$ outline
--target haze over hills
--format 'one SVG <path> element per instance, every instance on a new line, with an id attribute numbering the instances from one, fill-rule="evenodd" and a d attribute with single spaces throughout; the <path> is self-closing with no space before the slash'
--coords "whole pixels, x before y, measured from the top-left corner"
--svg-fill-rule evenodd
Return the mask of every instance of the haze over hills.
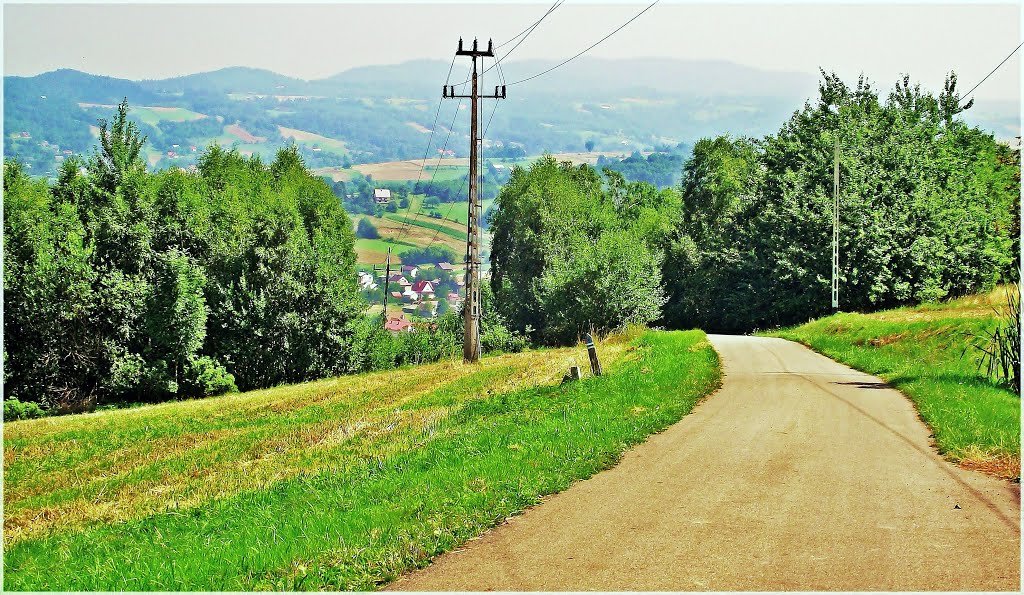
<path id="1" fill-rule="evenodd" d="M 416 60 L 396 64 L 354 68 L 323 79 L 307 81 L 256 68 L 235 67 L 167 79 L 132 81 L 62 69 L 30 77 L 7 76 L 4 80 L 4 154 L 25 160 L 37 176 L 53 171 L 59 154 L 88 152 L 94 143 L 96 120 L 112 116 L 112 106 L 127 97 L 135 118 L 149 139 L 148 156 L 151 167 L 190 166 L 203 147 L 216 143 L 267 156 L 294 139 L 312 168 L 422 158 L 441 88 L 451 67 L 450 85 L 468 79 L 465 61 Z M 580 151 L 589 140 L 597 151 L 629 152 L 693 142 L 702 137 L 724 133 L 759 137 L 773 131 L 816 92 L 817 74 L 763 70 L 724 61 L 688 61 L 659 58 L 614 60 L 584 57 L 540 78 L 508 87 L 508 96 L 490 116 L 493 103 L 485 102 L 487 137 L 498 146 L 517 146 L 525 153 Z M 1019 106 L 1010 102 L 978 106 L 964 116 L 1003 139 L 1019 134 Z M 557 65 L 555 61 L 525 60 L 510 62 L 484 73 L 483 92 L 503 81 L 513 83 Z M 455 131 L 447 148 L 464 157 L 469 117 L 452 118 L 458 102 L 443 103 L 438 122 L 437 145 L 450 124 Z M 890 83 L 874 81 L 884 95 Z"/>

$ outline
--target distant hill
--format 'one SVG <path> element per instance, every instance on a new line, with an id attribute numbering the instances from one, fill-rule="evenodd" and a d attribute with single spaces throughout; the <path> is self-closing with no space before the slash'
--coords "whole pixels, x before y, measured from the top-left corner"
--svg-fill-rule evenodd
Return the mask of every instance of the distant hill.
<path id="1" fill-rule="evenodd" d="M 418 60 L 395 64 L 354 68 L 323 79 L 306 81 L 255 68 L 235 67 L 159 80 L 131 81 L 63 69 L 30 77 L 4 77 L 4 151 L 30 164 L 34 174 L 52 174 L 65 151 L 87 153 L 94 144 L 96 120 L 112 115 L 112 105 L 127 97 L 139 126 L 148 137 L 147 156 L 151 167 L 189 166 L 205 146 L 214 143 L 268 156 L 301 135 L 300 150 L 310 167 L 338 167 L 350 162 L 365 163 L 420 158 L 451 61 Z M 512 146 L 527 153 L 580 151 L 591 142 L 597 151 L 643 151 L 695 141 L 704 136 L 726 133 L 758 137 L 774 131 L 816 91 L 817 74 L 762 70 L 725 61 L 688 61 L 657 58 L 614 60 L 584 57 L 527 83 L 509 87 L 507 100 L 485 103 L 487 136 L 493 147 Z M 1019 134 L 1019 106 L 1009 103 L 980 105 L 964 114 L 967 120 L 995 132 L 1002 139 Z M 468 117 L 451 118 L 458 102 L 445 101 L 435 141 L 463 157 L 467 154 Z M 505 82 L 512 83 L 553 67 L 555 61 L 525 60 L 501 64 Z M 457 61 L 447 82 L 456 85 L 467 79 L 467 64 Z M 484 73 L 484 91 L 500 83 L 497 68 Z M 230 131 L 246 129 L 244 139 Z M 455 122 L 450 140 L 446 127 Z M 282 136 L 281 129 L 299 132 Z"/>
<path id="2" fill-rule="evenodd" d="M 307 94 L 310 84 L 306 81 L 285 76 L 267 70 L 244 67 L 230 67 L 214 71 L 158 80 L 140 81 L 139 86 L 163 95 L 176 94 L 199 90 L 204 92 L 233 93 L 256 93 L 278 95 Z"/>
<path id="3" fill-rule="evenodd" d="M 9 108 L 16 110 L 20 107 L 18 100 L 30 96 L 65 99 L 74 102 L 94 103 L 101 104 L 117 103 L 126 96 L 135 98 L 137 102 L 148 103 L 157 99 L 156 95 L 147 90 L 137 82 L 109 77 L 90 74 L 70 69 L 61 69 L 31 77 L 4 76 L 5 114 Z"/>

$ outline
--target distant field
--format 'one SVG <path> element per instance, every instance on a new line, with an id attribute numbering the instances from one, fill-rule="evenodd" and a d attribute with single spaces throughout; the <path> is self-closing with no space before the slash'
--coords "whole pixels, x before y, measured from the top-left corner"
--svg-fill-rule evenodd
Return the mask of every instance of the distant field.
<path id="1" fill-rule="evenodd" d="M 466 242 L 466 228 L 455 223 L 432 218 L 425 214 L 415 215 L 394 214 L 388 213 L 385 218 L 402 223 L 409 223 L 410 225 L 428 229 L 439 232 L 439 235 L 446 235 L 462 242 Z"/>
<path id="2" fill-rule="evenodd" d="M 352 167 L 363 175 L 372 176 L 373 180 L 392 181 L 406 181 L 410 180 L 414 181 L 421 176 L 420 172 L 422 164 L 422 160 L 410 160 L 406 161 L 387 162 L 370 164 L 362 164 Z M 425 171 L 422 176 L 430 178 Z"/>
<path id="3" fill-rule="evenodd" d="M 353 170 L 381 181 L 411 181 L 431 179 L 436 165 L 437 169 L 435 180 L 445 180 L 456 179 L 466 174 L 469 166 L 469 158 L 444 158 L 439 161 L 435 158 L 425 160 L 417 159 L 356 165 L 350 170 L 342 168 L 318 168 L 312 171 L 318 176 L 329 176 L 336 181 L 349 181 Z M 632 154 L 631 150 L 618 151 L 557 153 L 551 155 L 559 161 L 569 161 L 577 165 L 585 163 L 594 166 L 600 156 L 624 158 Z M 485 152 L 485 159 L 494 163 L 500 163 L 508 167 L 515 165 L 526 166 L 542 156 L 538 155 L 511 160 L 488 158 Z"/>
<path id="4" fill-rule="evenodd" d="M 373 265 L 386 263 L 388 248 L 392 249 L 392 262 L 401 262 L 400 255 L 418 246 L 410 242 L 388 242 L 384 239 L 372 239 L 356 238 L 355 243 L 355 247 L 358 263 L 369 264 Z"/>
<path id="5" fill-rule="evenodd" d="M 266 137 L 259 137 L 250 133 L 238 124 L 232 124 L 224 127 L 225 134 L 235 138 L 242 142 L 242 143 L 253 144 L 261 143 L 267 141 Z"/>
<path id="6" fill-rule="evenodd" d="M 201 119 L 208 117 L 207 115 L 189 110 L 184 108 L 152 106 L 131 106 L 129 110 L 129 114 L 136 117 L 146 124 L 157 125 L 162 121 L 180 122 Z M 101 109 L 113 111 L 117 109 L 117 105 L 78 103 L 79 107 L 86 109 Z"/>
<path id="7" fill-rule="evenodd" d="M 465 251 L 465 230 L 456 231 L 460 226 L 453 222 L 440 222 L 423 214 L 417 219 L 412 215 L 403 212 L 397 214 L 387 213 L 384 218 L 361 215 L 353 217 L 353 225 L 357 224 L 359 219 L 366 218 L 376 227 L 381 238 L 374 240 L 356 239 L 357 262 L 365 264 L 380 264 L 385 262 L 388 246 L 392 247 L 393 256 L 401 254 L 414 247 L 425 247 L 432 242 L 436 245 L 444 245 L 454 250 L 457 255 Z M 388 243 L 387 238 L 400 238 L 400 243 Z M 406 217 L 412 222 L 408 225 L 403 224 Z"/>
<path id="8" fill-rule="evenodd" d="M 343 156 L 347 155 L 349 152 L 344 142 L 339 140 L 334 139 L 306 131 L 278 126 L 278 129 L 282 137 L 286 139 L 294 139 L 296 143 L 303 145 L 317 145 L 323 150 Z"/>

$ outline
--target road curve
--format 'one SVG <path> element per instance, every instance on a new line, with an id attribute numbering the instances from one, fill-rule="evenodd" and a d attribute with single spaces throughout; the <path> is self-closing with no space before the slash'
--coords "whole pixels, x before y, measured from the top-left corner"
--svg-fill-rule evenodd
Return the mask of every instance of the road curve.
<path id="1" fill-rule="evenodd" d="M 936 454 L 926 428 L 907 399 L 877 378 L 852 370 L 797 344 L 780 339 L 713 335 L 709 338 L 721 356 L 725 374 L 722 388 L 680 422 L 627 453 L 619 465 L 550 498 L 457 551 L 439 557 L 428 568 L 406 575 L 388 587 L 395 590 L 671 590 L 886 590 L 1018 591 L 1020 586 L 1020 486 L 952 466 Z"/>

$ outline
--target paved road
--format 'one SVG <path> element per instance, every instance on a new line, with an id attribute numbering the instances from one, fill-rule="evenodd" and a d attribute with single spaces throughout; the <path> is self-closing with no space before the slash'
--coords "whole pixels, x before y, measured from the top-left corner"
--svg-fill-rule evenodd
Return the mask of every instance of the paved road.
<path id="1" fill-rule="evenodd" d="M 722 389 L 679 423 L 629 452 L 618 466 L 568 489 L 430 565 L 391 584 L 393 590 L 1016 590 L 1020 587 L 1020 486 L 957 468 L 941 459 L 930 444 L 929 433 L 908 400 L 876 378 L 842 366 L 799 345 L 779 339 L 711 335 L 726 371 Z"/>

